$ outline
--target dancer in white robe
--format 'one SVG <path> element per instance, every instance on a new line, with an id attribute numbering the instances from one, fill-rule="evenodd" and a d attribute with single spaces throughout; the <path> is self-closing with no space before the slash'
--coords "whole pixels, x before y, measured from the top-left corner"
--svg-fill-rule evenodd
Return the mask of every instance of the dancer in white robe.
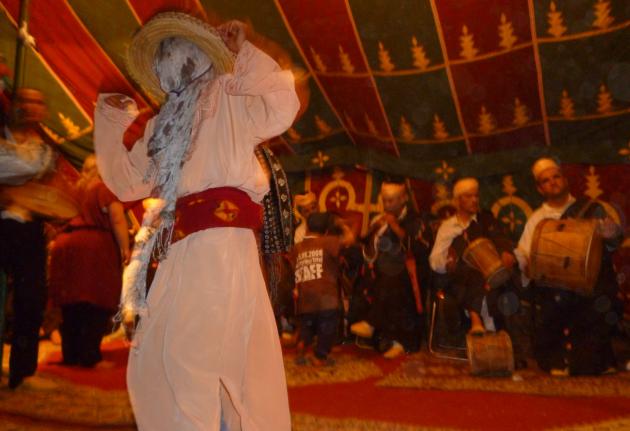
<path id="1" fill-rule="evenodd" d="M 141 316 L 130 351 L 127 379 L 136 421 L 140 430 L 165 431 L 209 430 L 280 431 L 291 429 L 284 370 L 276 326 L 260 268 L 255 236 L 251 228 L 215 227 L 195 232 L 170 245 L 166 258 L 160 262 L 143 309 L 130 309 Z M 216 33 L 208 26 L 183 14 L 159 14 L 153 21 L 168 18 L 170 35 L 198 43 L 187 32 L 194 26 L 204 26 L 213 40 L 219 35 L 236 55 L 233 72 L 222 74 L 215 55 L 222 47 L 215 44 L 214 51 L 202 48 L 214 65 L 215 76 L 202 88 L 195 110 L 190 145 L 182 165 L 176 192 L 178 198 L 208 189 L 230 187 L 246 192 L 253 202 L 260 203 L 270 185 L 253 152 L 256 145 L 285 131 L 294 119 L 299 107 L 291 73 L 280 69 L 272 59 L 244 39 L 244 25 L 236 22 L 228 23 Z M 141 139 L 128 152 L 123 143 L 123 135 L 138 113 L 133 100 L 119 95 L 100 95 L 95 111 L 95 146 L 99 168 L 108 187 L 124 202 L 148 198 L 155 184 L 145 179 L 151 163 L 146 153 L 158 121 L 150 120 Z"/>

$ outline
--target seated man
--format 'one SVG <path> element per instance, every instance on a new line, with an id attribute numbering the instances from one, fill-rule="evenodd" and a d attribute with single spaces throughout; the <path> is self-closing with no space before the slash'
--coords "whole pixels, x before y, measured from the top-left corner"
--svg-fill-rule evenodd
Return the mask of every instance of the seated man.
<path id="1" fill-rule="evenodd" d="M 366 338 L 371 338 L 377 332 L 387 350 L 383 355 L 387 358 L 394 358 L 407 351 L 417 351 L 420 347 L 422 328 L 422 293 L 420 287 L 428 285 L 430 274 L 428 258 L 432 237 L 428 221 L 413 211 L 408 202 L 408 196 L 404 183 L 390 182 L 383 182 L 381 189 L 384 212 L 376 217 L 372 222 L 363 252 L 365 260 L 373 270 L 374 298 L 366 320 L 351 324 L 351 333 Z"/>
<path id="2" fill-rule="evenodd" d="M 470 333 L 481 334 L 487 329 L 494 330 L 494 322 L 491 316 L 498 317 L 497 298 L 501 291 L 500 289 L 490 289 L 482 273 L 464 262 L 462 257 L 468 245 L 477 239 L 482 237 L 491 240 L 501 257 L 503 265 L 510 270 L 516 261 L 511 253 L 512 243 L 490 211 L 479 211 L 479 185 L 475 178 L 464 178 L 454 183 L 453 196 L 457 210 L 453 216 L 443 222 L 438 230 L 435 243 L 429 259 L 431 267 L 437 273 L 449 275 L 449 283 L 453 288 L 457 301 L 469 314 L 471 321 Z M 486 321 L 482 321 L 482 310 Z"/>
<path id="3" fill-rule="evenodd" d="M 577 200 L 570 194 L 568 181 L 559 165 L 553 159 L 541 158 L 533 165 L 532 170 L 538 192 L 544 197 L 544 203 L 529 217 L 515 252 L 523 274 L 527 274 L 533 237 L 537 225 L 544 219 L 579 218 L 599 219 L 599 234 L 605 239 L 600 271 L 592 295 L 584 296 L 565 289 L 542 287 L 538 291 L 541 310 L 541 323 L 536 333 L 534 351 L 539 367 L 555 376 L 567 376 L 571 374 L 599 374 L 615 371 L 615 359 L 612 348 L 611 336 L 620 314 L 616 308 L 618 287 L 612 261 L 612 254 L 622 241 L 622 230 L 608 215 L 602 205 L 587 198 Z M 524 285 L 530 280 L 524 276 Z"/>

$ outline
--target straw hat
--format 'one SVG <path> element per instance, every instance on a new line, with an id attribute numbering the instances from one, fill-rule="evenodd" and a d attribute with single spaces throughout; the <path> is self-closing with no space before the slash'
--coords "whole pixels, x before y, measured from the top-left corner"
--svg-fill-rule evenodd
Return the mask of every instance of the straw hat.
<path id="1" fill-rule="evenodd" d="M 224 43 L 216 29 L 206 23 L 187 14 L 179 12 L 164 12 L 156 15 L 143 26 L 139 30 L 133 38 L 127 52 L 127 68 L 131 76 L 145 89 L 159 98 L 163 98 L 164 94 L 153 68 L 155 55 L 161 41 L 171 37 L 178 37 L 186 39 L 198 46 L 211 60 L 217 73 L 221 74 L 233 71 L 234 56 Z"/>

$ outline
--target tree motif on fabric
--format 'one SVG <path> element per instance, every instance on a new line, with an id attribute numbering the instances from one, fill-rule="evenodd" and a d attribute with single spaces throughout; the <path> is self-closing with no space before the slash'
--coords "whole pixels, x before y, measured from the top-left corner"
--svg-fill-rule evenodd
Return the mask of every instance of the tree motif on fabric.
<path id="1" fill-rule="evenodd" d="M 434 131 L 433 135 L 435 139 L 441 140 L 445 139 L 449 137 L 449 134 L 444 123 L 437 114 L 434 115 L 433 126 L 433 131 Z"/>
<path id="2" fill-rule="evenodd" d="M 412 39 L 412 45 L 411 49 L 413 61 L 413 65 L 419 69 L 424 71 L 428 67 L 430 63 L 430 59 L 428 58 L 424 48 L 420 43 L 419 45 L 415 35 Z"/>
<path id="3" fill-rule="evenodd" d="M 563 90 L 560 102 L 560 114 L 565 118 L 569 119 L 575 117 L 574 103 L 566 90 Z"/>
<path id="4" fill-rule="evenodd" d="M 593 24 L 593 26 L 599 29 L 606 29 L 614 22 L 614 18 L 611 14 L 611 8 L 610 1 L 606 0 L 597 0 L 594 6 L 594 10 L 595 18 Z"/>
<path id="5" fill-rule="evenodd" d="M 322 152 L 323 151 L 318 151 L 315 157 L 311 159 L 312 163 L 319 166 L 321 169 L 330 159 L 330 157 Z"/>
<path id="6" fill-rule="evenodd" d="M 390 72 L 395 69 L 395 65 L 391 62 L 391 58 L 389 53 L 383 46 L 382 42 L 379 42 L 378 45 L 379 47 L 378 52 L 378 56 L 381 69 L 386 72 Z"/>
<path id="7" fill-rule="evenodd" d="M 460 56 L 466 59 L 473 59 L 477 54 L 479 50 L 474 47 L 474 38 L 473 34 L 468 32 L 468 28 L 465 24 L 462 29 L 462 34 L 460 37 L 460 45 L 461 47 Z"/>
<path id="8" fill-rule="evenodd" d="M 484 134 L 488 134 L 494 131 L 497 127 L 496 121 L 494 117 L 491 113 L 486 110 L 485 106 L 482 105 L 481 110 L 478 121 L 479 126 L 478 129 L 480 133 Z"/>
<path id="9" fill-rule="evenodd" d="M 608 113 L 613 110 L 613 101 L 611 93 L 608 90 L 606 86 L 603 84 L 601 84 L 597 99 L 597 111 L 602 114 Z"/>
<path id="10" fill-rule="evenodd" d="M 564 26 L 562 12 L 557 10 L 555 4 L 552 0 L 550 3 L 550 8 L 548 14 L 547 13 L 549 27 L 547 31 L 549 34 L 555 37 L 561 37 L 567 31 L 567 27 Z"/>
<path id="11" fill-rule="evenodd" d="M 353 74 L 355 69 L 352 63 L 348 54 L 346 53 L 341 45 L 339 45 L 339 56 L 342 68 L 343 71 L 349 74 Z"/>
<path id="12" fill-rule="evenodd" d="M 518 126 L 523 126 L 530 121 L 529 112 L 527 106 L 523 105 L 518 98 L 515 98 L 514 113 L 513 125 Z"/>
<path id="13" fill-rule="evenodd" d="M 411 125 L 406 119 L 404 116 L 401 116 L 399 129 L 400 127 L 400 138 L 403 140 L 409 141 L 414 139 L 415 137 L 412 126 Z"/>
<path id="14" fill-rule="evenodd" d="M 324 73 L 328 70 L 326 66 L 323 62 L 319 54 L 315 51 L 313 47 L 310 47 L 311 54 L 313 58 L 313 61 L 318 72 Z"/>
<path id="15" fill-rule="evenodd" d="M 58 113 L 59 118 L 61 123 L 66 131 L 67 139 L 71 140 L 74 139 L 80 135 L 81 131 L 80 127 L 73 122 L 70 118 L 61 113 Z"/>
<path id="16" fill-rule="evenodd" d="M 315 124 L 318 130 L 321 135 L 327 135 L 331 133 L 332 129 L 327 123 L 326 121 L 322 119 L 319 115 L 315 115 Z"/>
<path id="17" fill-rule="evenodd" d="M 434 169 L 434 171 L 437 175 L 442 177 L 444 181 L 448 181 L 449 177 L 455 172 L 455 168 L 451 167 L 447 162 L 443 160 L 440 166 Z"/>
<path id="18" fill-rule="evenodd" d="M 588 174 L 585 176 L 586 180 L 586 189 L 584 194 L 594 200 L 596 200 L 603 192 L 600 187 L 599 176 L 596 172 L 595 168 L 592 164 L 589 168 Z"/>
<path id="19" fill-rule="evenodd" d="M 40 125 L 42 129 L 48 136 L 50 138 L 57 144 L 61 144 L 65 142 L 65 139 L 56 133 L 51 129 L 41 122 Z"/>
<path id="20" fill-rule="evenodd" d="M 509 21 L 507 21 L 506 15 L 502 13 L 500 18 L 501 22 L 499 26 L 499 37 L 500 39 L 499 46 L 507 50 L 512 48 L 516 42 L 518 38 L 514 35 L 514 31 L 513 24 Z"/>
<path id="21" fill-rule="evenodd" d="M 364 118 L 367 126 L 367 128 L 370 134 L 374 135 L 378 135 L 378 131 L 374 123 L 367 113 L 366 113 Z"/>
<path id="22" fill-rule="evenodd" d="M 287 133 L 289 139 L 294 142 L 301 140 L 302 136 L 292 127 L 288 129 L 286 133 Z"/>

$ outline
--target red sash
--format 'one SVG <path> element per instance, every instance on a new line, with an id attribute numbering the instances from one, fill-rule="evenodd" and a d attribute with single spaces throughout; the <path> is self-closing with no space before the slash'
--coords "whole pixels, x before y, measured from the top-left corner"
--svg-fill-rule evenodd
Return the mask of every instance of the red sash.
<path id="1" fill-rule="evenodd" d="M 174 230 L 172 242 L 180 240 L 193 233 L 210 228 L 223 227 L 235 227 L 256 230 L 260 229 L 262 225 L 263 207 L 252 201 L 247 192 L 231 187 L 218 187 L 209 189 L 183 197 L 177 200 Z"/>

